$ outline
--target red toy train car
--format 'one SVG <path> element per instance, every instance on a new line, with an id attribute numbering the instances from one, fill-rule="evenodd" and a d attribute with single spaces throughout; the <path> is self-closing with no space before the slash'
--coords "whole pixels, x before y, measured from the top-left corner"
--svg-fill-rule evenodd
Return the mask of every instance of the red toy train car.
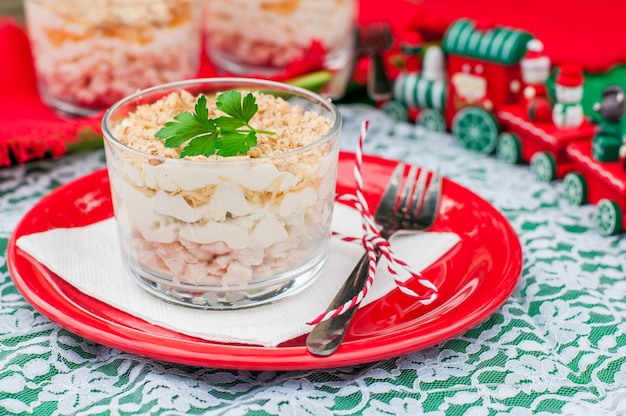
<path id="1" fill-rule="evenodd" d="M 494 153 L 506 163 L 529 163 L 535 178 L 543 182 L 565 178 L 566 199 L 573 204 L 598 203 L 597 223 L 599 231 L 605 235 L 615 234 L 624 227 L 621 214 L 626 208 L 626 177 L 621 166 L 615 167 L 621 142 L 620 120 L 623 116 L 623 92 L 613 91 L 618 100 L 610 106 L 603 100 L 604 111 L 598 111 L 600 118 L 591 120 L 584 116 L 581 103 L 584 81 L 581 68 L 574 65 L 562 64 L 555 72 L 551 66 L 550 58 L 543 54 L 543 45 L 528 32 L 501 26 L 482 27 L 468 19 L 459 19 L 450 26 L 439 44 L 430 45 L 423 52 L 419 35 L 402 44 L 406 65 L 395 80 L 392 99 L 381 106 L 384 112 L 397 119 L 411 119 L 428 130 L 448 131 L 468 149 L 487 154 Z M 548 93 L 548 80 L 554 73 L 553 88 Z"/>
<path id="2" fill-rule="evenodd" d="M 587 141 L 593 137 L 594 127 L 583 118 L 577 127 L 561 128 L 553 122 L 545 107 L 538 106 L 534 115 L 526 108 L 539 98 L 536 91 L 542 89 L 542 96 L 546 96 L 546 80 L 550 74 L 549 60 L 542 66 L 548 57 L 528 55 L 540 53 L 539 49 L 529 52 L 533 45 L 542 45 L 525 31 L 502 27 L 477 27 L 472 20 L 460 19 L 451 25 L 441 43 L 427 48 L 423 55 L 422 65 L 407 65 L 395 80 L 392 100 L 382 106 L 383 111 L 395 118 L 404 120 L 414 117 L 417 124 L 434 131 L 449 130 L 466 148 L 487 154 L 495 152 L 506 163 L 530 163 L 537 180 L 547 181 L 563 177 L 572 166 L 564 149 L 570 143 L 580 140 Z M 404 45 L 407 61 L 419 59 L 421 49 L 415 45 Z M 544 72 L 538 81 L 531 78 L 539 72 Z M 531 89 L 533 96 L 528 96 Z"/>

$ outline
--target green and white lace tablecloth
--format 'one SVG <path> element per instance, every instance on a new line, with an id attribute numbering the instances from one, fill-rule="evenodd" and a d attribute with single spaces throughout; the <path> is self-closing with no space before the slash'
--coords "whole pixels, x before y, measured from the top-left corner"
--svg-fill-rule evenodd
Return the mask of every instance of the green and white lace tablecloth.
<path id="1" fill-rule="evenodd" d="M 0 414 L 71 415 L 213 414 L 220 415 L 437 415 L 626 414 L 626 243 L 622 236 L 602 238 L 593 230 L 592 207 L 568 207 L 561 197 L 561 183 L 537 183 L 526 166 L 507 166 L 493 157 L 467 152 L 449 135 L 424 135 L 413 125 L 392 122 L 374 109 L 363 106 L 343 106 L 345 125 L 342 145 L 345 150 L 355 150 L 361 121 L 368 117 L 371 123 L 365 152 L 431 167 L 439 166 L 446 176 L 487 199 L 507 217 L 522 241 L 524 259 L 523 274 L 513 295 L 491 318 L 465 334 L 425 350 L 380 362 L 330 370 L 281 372 L 254 372 L 190 367 L 154 361 L 99 345 L 66 331 L 36 312 L 16 290 L 7 270 L 5 251 L 10 234 L 23 215 L 43 196 L 56 187 L 104 166 L 103 152 L 74 154 L 57 161 L 42 161 L 0 170 L 0 405 Z"/>

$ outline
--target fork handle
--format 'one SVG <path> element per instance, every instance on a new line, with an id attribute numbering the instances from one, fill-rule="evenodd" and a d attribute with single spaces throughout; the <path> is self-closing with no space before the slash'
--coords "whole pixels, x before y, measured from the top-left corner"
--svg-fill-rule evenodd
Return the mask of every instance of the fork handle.
<path id="1" fill-rule="evenodd" d="M 322 356 L 328 356 L 335 352 L 341 343 L 352 320 L 358 308 L 353 307 L 342 314 L 318 323 L 308 335 L 306 341 L 308 351 L 315 355 Z M 365 285 L 367 281 L 368 271 L 368 256 L 366 252 L 361 258 L 327 309 L 326 312 L 336 309 L 347 302 L 359 293 Z"/>
<path id="2" fill-rule="evenodd" d="M 376 52 L 371 55 L 367 83 L 367 92 L 369 97 L 374 101 L 389 100 L 392 96 L 392 86 L 387 74 L 384 61 L 381 53 Z"/>

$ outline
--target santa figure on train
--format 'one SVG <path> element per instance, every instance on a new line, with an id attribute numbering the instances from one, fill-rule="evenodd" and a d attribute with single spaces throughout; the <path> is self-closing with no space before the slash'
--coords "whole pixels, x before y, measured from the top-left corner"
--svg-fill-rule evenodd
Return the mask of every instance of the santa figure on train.
<path id="1" fill-rule="evenodd" d="M 526 103 L 526 108 L 528 119 L 532 121 L 547 122 L 551 121 L 551 106 L 547 92 L 546 82 L 550 74 L 551 62 L 548 56 L 543 53 L 543 43 L 537 39 L 531 39 L 526 46 L 527 51 L 520 62 L 522 80 L 524 83 L 523 96 Z"/>

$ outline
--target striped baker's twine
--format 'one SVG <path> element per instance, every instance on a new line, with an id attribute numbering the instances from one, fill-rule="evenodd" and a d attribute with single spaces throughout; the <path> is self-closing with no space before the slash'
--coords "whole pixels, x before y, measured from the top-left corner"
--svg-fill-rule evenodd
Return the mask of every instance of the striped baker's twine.
<path id="1" fill-rule="evenodd" d="M 357 307 L 365 297 L 373 284 L 376 270 L 378 255 L 384 256 L 388 262 L 387 270 L 394 277 L 394 281 L 400 291 L 427 305 L 436 299 L 438 290 L 436 286 L 403 260 L 397 257 L 391 248 L 388 240 L 381 236 L 378 226 L 363 194 L 362 161 L 362 150 L 369 124 L 366 120 L 362 125 L 355 157 L 354 175 L 356 183 L 355 195 L 347 194 L 338 196 L 337 200 L 350 204 L 361 214 L 363 235 L 361 238 L 332 233 L 344 241 L 353 242 L 359 240 L 365 249 L 368 257 L 368 275 L 366 283 L 360 292 L 351 299 L 339 307 L 321 314 L 307 324 L 313 325 L 340 315 L 353 308 Z M 403 269 L 411 275 L 407 281 L 414 279 L 424 287 L 425 293 L 419 294 L 398 278 L 398 269 Z"/>

